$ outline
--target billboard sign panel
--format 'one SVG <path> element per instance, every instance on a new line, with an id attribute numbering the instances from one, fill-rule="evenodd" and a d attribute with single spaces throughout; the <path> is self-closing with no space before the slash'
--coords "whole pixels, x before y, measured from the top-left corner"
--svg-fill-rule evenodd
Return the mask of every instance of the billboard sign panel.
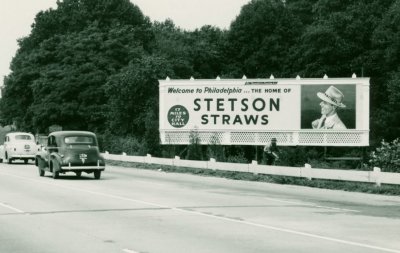
<path id="1" fill-rule="evenodd" d="M 369 136 L 369 78 L 333 78 L 329 79 L 247 79 L 211 80 L 160 80 L 160 130 L 162 144 L 190 144 L 190 134 L 195 132 L 202 144 L 216 143 L 227 145 L 265 145 L 272 137 L 277 138 L 280 145 L 313 145 L 336 146 L 367 146 Z"/>

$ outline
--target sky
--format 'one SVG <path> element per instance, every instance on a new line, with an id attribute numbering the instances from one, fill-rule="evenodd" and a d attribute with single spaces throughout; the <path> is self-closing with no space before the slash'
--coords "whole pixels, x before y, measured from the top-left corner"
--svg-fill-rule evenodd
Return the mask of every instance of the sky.
<path id="1" fill-rule="evenodd" d="M 176 26 L 186 30 L 193 30 L 204 25 L 212 25 L 224 29 L 228 29 L 231 23 L 239 14 L 242 6 L 251 1 L 249 0 L 131 0 L 131 2 L 138 6 L 142 10 L 143 14 L 149 17 L 153 21 L 163 21 L 168 18 L 172 20 Z M 37 13 L 50 8 L 56 8 L 56 4 L 57 0 L 0 0 L 0 87 L 3 83 L 3 77 L 10 73 L 9 67 L 10 63 L 18 48 L 17 40 L 30 34 L 32 24 Z"/>

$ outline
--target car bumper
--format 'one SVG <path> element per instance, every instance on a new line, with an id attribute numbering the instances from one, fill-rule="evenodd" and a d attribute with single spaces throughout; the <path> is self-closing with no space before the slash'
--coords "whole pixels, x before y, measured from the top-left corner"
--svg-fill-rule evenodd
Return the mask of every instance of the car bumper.
<path id="1" fill-rule="evenodd" d="M 9 159 L 26 159 L 35 160 L 35 155 L 24 155 L 14 154 L 10 154 L 9 157 Z"/>
<path id="2" fill-rule="evenodd" d="M 68 165 L 66 166 L 62 166 L 61 169 L 63 171 L 103 171 L 105 170 L 105 166 L 72 166 Z"/>

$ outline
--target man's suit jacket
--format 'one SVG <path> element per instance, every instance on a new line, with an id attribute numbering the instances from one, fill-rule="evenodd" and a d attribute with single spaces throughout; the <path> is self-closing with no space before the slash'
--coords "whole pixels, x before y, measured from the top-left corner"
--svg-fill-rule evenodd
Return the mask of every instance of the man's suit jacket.
<path id="1" fill-rule="evenodd" d="M 324 126 L 321 126 L 319 129 L 327 129 L 342 130 L 347 129 L 347 128 L 341 120 L 337 114 L 335 114 L 335 115 L 324 123 Z M 320 125 L 320 121 L 321 121 L 324 119 L 322 118 L 315 120 L 312 122 L 312 126 L 314 129 L 318 129 L 318 127 Z"/>

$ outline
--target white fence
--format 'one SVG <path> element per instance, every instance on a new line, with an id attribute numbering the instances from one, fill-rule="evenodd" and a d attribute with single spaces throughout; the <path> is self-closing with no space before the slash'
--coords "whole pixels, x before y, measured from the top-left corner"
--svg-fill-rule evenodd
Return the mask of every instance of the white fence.
<path id="1" fill-rule="evenodd" d="M 272 166 L 266 165 L 259 165 L 255 160 L 250 164 L 231 163 L 221 162 L 216 162 L 214 158 L 209 161 L 182 160 L 177 155 L 174 159 L 152 157 L 151 155 L 143 156 L 128 156 L 124 153 L 121 155 L 110 154 L 107 152 L 103 154 L 105 159 L 109 160 L 150 164 L 168 165 L 172 166 L 181 167 L 200 168 L 205 169 L 229 171 L 246 172 L 258 174 L 263 174 L 285 176 L 313 179 L 325 179 L 374 183 L 379 186 L 382 184 L 395 184 L 400 185 L 400 173 L 381 172 L 380 168 L 374 167 L 372 171 L 359 171 L 351 170 L 329 169 L 322 169 L 312 168 L 308 163 L 303 167 Z"/>

